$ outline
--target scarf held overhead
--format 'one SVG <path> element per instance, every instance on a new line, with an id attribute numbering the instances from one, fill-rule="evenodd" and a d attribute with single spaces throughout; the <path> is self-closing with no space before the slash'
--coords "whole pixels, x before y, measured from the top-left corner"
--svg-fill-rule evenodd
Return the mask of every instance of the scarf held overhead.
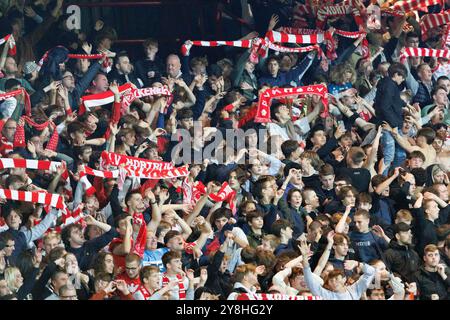
<path id="1" fill-rule="evenodd" d="M 272 99 L 273 99 L 291 96 L 305 95 L 309 95 L 313 94 L 322 96 L 322 101 L 324 105 L 324 110 L 321 116 L 325 118 L 328 114 L 328 100 L 326 96 L 328 92 L 325 85 L 319 84 L 321 85 L 315 85 L 292 88 L 274 88 L 265 90 L 261 95 L 259 100 L 257 112 L 254 122 L 263 123 L 271 122 L 270 117 L 270 107 Z"/>

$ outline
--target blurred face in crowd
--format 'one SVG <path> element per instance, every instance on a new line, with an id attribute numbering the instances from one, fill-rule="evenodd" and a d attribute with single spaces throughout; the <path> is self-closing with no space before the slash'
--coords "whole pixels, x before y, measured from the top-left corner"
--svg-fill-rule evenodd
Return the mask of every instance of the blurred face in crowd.
<path id="1" fill-rule="evenodd" d="M 90 64 L 90 60 L 88 59 L 78 59 L 77 58 L 76 67 L 82 74 L 86 73 L 89 68 Z"/>
<path id="2" fill-rule="evenodd" d="M 126 75 L 131 73 L 132 69 L 132 65 L 131 64 L 128 56 L 122 56 L 118 58 L 118 63 L 116 63 L 116 67 L 121 73 Z"/>
<path id="3" fill-rule="evenodd" d="M 55 248 L 60 245 L 60 242 L 58 238 L 56 237 L 50 237 L 44 241 L 44 252 L 45 250 L 46 254 L 49 254 L 51 250 Z"/>
<path id="4" fill-rule="evenodd" d="M 362 233 L 365 233 L 369 231 L 369 219 L 365 217 L 362 215 L 357 215 L 353 218 L 357 230 Z"/>
<path id="5" fill-rule="evenodd" d="M 9 56 L 6 60 L 4 68 L 5 73 L 8 75 L 13 75 L 17 73 L 18 71 L 18 67 L 16 62 L 14 58 L 10 57 Z"/>
<path id="6" fill-rule="evenodd" d="M 440 184 L 444 183 L 446 173 L 444 171 L 440 170 L 438 170 L 433 176 L 433 181 L 434 183 L 438 183 Z"/>
<path id="7" fill-rule="evenodd" d="M 170 55 L 167 59 L 167 73 L 170 77 L 175 78 L 177 77 L 180 71 L 181 67 L 181 65 L 179 57 L 174 55 Z"/>
<path id="8" fill-rule="evenodd" d="M 147 232 L 146 249 L 149 250 L 156 250 L 157 248 L 157 244 L 158 244 L 156 235 L 152 232 Z"/>
<path id="9" fill-rule="evenodd" d="M 62 82 L 63 86 L 67 88 L 69 91 L 74 89 L 75 87 L 75 80 L 73 75 L 70 71 L 66 71 L 63 75 Z"/>
<path id="10" fill-rule="evenodd" d="M 79 228 L 73 228 L 71 231 L 70 236 L 70 240 L 71 244 L 78 246 L 80 246 L 84 244 L 85 240 L 84 235 L 81 229 Z"/>
<path id="11" fill-rule="evenodd" d="M 16 130 L 17 125 L 16 121 L 12 119 L 8 119 L 3 127 L 2 132 L 3 136 L 10 142 L 12 142 L 14 141 L 14 137 Z"/>
<path id="12" fill-rule="evenodd" d="M 397 239 L 399 244 L 406 245 L 411 245 L 412 243 L 412 234 L 411 230 L 407 230 L 409 231 L 405 231 L 399 232 L 395 235 Z"/>
<path id="13" fill-rule="evenodd" d="M 129 199 L 127 203 L 128 208 L 134 212 L 142 212 L 145 210 L 145 206 L 143 198 L 141 194 L 135 193 L 129 198 Z"/>
<path id="14" fill-rule="evenodd" d="M 240 190 L 240 184 L 237 178 L 237 174 L 234 171 L 230 173 L 228 180 L 228 182 L 230 186 L 233 190 Z"/>
<path id="15" fill-rule="evenodd" d="M 308 205 L 312 206 L 313 208 L 317 208 L 320 206 L 320 202 L 318 197 L 315 191 L 311 190 L 307 190 L 304 195 L 305 199 L 305 204 Z"/>
<path id="16" fill-rule="evenodd" d="M 159 289 L 161 281 L 161 277 L 160 273 L 154 272 L 144 279 L 144 281 L 148 286 L 150 288 L 154 290 L 157 289 Z"/>
<path id="17" fill-rule="evenodd" d="M 114 265 L 113 256 L 111 254 L 107 254 L 104 259 L 104 271 L 107 273 L 112 274 L 114 270 Z"/>
<path id="18" fill-rule="evenodd" d="M 425 212 L 427 216 L 427 218 L 433 221 L 437 219 L 439 216 L 439 212 L 440 210 L 438 204 L 434 201 L 430 201 L 425 204 Z"/>
<path id="19" fill-rule="evenodd" d="M 406 45 L 407 47 L 411 47 L 418 48 L 420 42 L 418 37 L 408 37 L 406 40 Z"/>
<path id="20" fill-rule="evenodd" d="M 354 207 L 356 202 L 356 198 L 354 194 L 350 189 L 345 195 L 344 200 L 343 198 L 342 203 L 346 206 L 350 206 Z"/>
<path id="21" fill-rule="evenodd" d="M 432 78 L 432 71 L 429 65 L 427 64 L 423 65 L 422 65 L 419 70 L 418 73 L 420 79 L 425 82 L 430 82 Z"/>
<path id="22" fill-rule="evenodd" d="M 425 263 L 425 266 L 428 267 L 437 267 L 440 262 L 440 255 L 438 250 L 434 251 L 430 251 L 425 253 L 423 258 Z"/>
<path id="23" fill-rule="evenodd" d="M 448 99 L 447 92 L 443 89 L 438 89 L 436 93 L 433 96 L 434 101 L 437 105 L 446 106 L 448 103 Z"/>
<path id="24" fill-rule="evenodd" d="M 51 281 L 52 284 L 56 292 L 58 292 L 61 287 L 66 285 L 68 281 L 68 274 L 64 272 L 60 272 L 56 277 L 55 279 Z"/>
<path id="25" fill-rule="evenodd" d="M 129 278 L 134 279 L 135 279 L 140 276 L 139 275 L 140 270 L 140 266 L 138 261 L 134 261 L 130 262 L 127 262 L 125 266 L 126 272 Z"/>
<path id="26" fill-rule="evenodd" d="M 94 86 L 94 89 L 99 92 L 104 92 L 108 90 L 109 88 L 109 82 L 107 78 L 104 74 L 98 74 L 95 78 L 93 82 Z"/>
<path id="27" fill-rule="evenodd" d="M 222 229 L 228 222 L 228 218 L 224 217 L 223 217 L 216 219 L 214 222 L 215 225 L 218 231 L 222 230 Z"/>
<path id="28" fill-rule="evenodd" d="M 96 212 L 99 208 L 99 202 L 96 196 L 94 194 L 93 196 L 87 197 L 85 202 L 86 206 L 86 208 L 91 214 Z"/>
<path id="29" fill-rule="evenodd" d="M 301 191 L 296 191 L 291 194 L 290 203 L 294 208 L 299 208 L 301 206 L 302 202 L 302 196 L 300 192 Z"/>
<path id="30" fill-rule="evenodd" d="M 385 294 L 383 289 L 373 289 L 371 292 L 370 296 L 368 297 L 370 301 L 371 300 L 386 300 Z"/>
<path id="31" fill-rule="evenodd" d="M 349 248 L 348 243 L 346 239 L 343 239 L 343 240 L 341 243 L 337 244 L 334 245 L 335 253 L 335 255 L 339 255 L 339 256 L 343 257 L 347 256 Z"/>
<path id="32" fill-rule="evenodd" d="M 323 130 L 319 130 L 317 131 L 316 131 L 311 139 L 312 142 L 314 146 L 318 146 L 320 147 L 324 145 L 325 145 L 327 139 L 326 138 L 325 132 Z"/>
<path id="33" fill-rule="evenodd" d="M 16 211 L 12 210 L 6 219 L 6 224 L 7 222 L 8 227 L 14 230 L 18 230 L 22 221 L 21 217 L 20 216 Z"/>
<path id="34" fill-rule="evenodd" d="M 326 190 L 331 190 L 334 186 L 334 182 L 335 176 L 333 175 L 328 175 L 324 176 L 320 175 L 320 180 L 322 184 L 322 187 Z"/>
<path id="35" fill-rule="evenodd" d="M 248 73 L 252 74 L 254 72 L 255 68 L 255 64 L 249 61 L 248 60 L 245 64 L 245 69 Z"/>
<path id="36" fill-rule="evenodd" d="M 277 60 L 270 60 L 268 63 L 267 67 L 268 71 L 271 76 L 276 77 L 280 68 L 279 64 Z"/>
<path id="37" fill-rule="evenodd" d="M 446 202 L 448 202 L 449 198 L 449 193 L 446 185 L 442 183 L 437 186 L 437 188 L 436 188 L 439 194 L 439 198 Z"/>
<path id="38" fill-rule="evenodd" d="M 250 223 L 251 228 L 255 230 L 261 230 L 263 227 L 264 222 L 262 217 L 256 217 L 252 219 Z"/>
<path id="39" fill-rule="evenodd" d="M 181 273 L 182 271 L 182 262 L 180 258 L 174 258 L 176 259 L 172 259 L 167 265 L 166 268 L 172 272 L 175 273 Z"/>
<path id="40" fill-rule="evenodd" d="M 424 163 L 423 159 L 419 157 L 414 157 L 409 160 L 409 166 L 411 169 L 418 168 L 422 168 L 422 167 Z"/>
<path id="41" fill-rule="evenodd" d="M 3 248 L 3 252 L 4 256 L 9 257 L 10 257 L 15 249 L 15 241 L 13 240 L 8 240 L 4 249 Z M 0 251 L 0 255 L 1 257 L 1 253 Z"/>
<path id="42" fill-rule="evenodd" d="M 173 251 L 180 251 L 184 250 L 184 241 L 181 235 L 176 235 L 178 236 L 173 237 L 168 241 L 167 246 L 169 248 Z"/>
<path id="43" fill-rule="evenodd" d="M 158 46 L 152 44 L 144 48 L 146 56 L 149 58 L 154 57 L 157 53 L 159 49 Z"/>
<path id="44" fill-rule="evenodd" d="M 442 86 L 446 88 L 446 93 L 449 94 L 450 92 L 450 79 L 441 79 L 437 81 L 437 86 Z"/>

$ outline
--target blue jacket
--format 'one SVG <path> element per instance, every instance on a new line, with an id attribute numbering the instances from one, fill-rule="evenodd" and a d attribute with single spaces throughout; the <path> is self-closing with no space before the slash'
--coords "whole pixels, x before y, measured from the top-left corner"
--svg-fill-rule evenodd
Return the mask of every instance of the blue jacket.
<path id="1" fill-rule="evenodd" d="M 297 86 L 301 85 L 301 80 L 303 76 L 308 69 L 311 65 L 314 58 L 308 55 L 295 67 L 287 72 L 278 72 L 277 76 L 273 77 L 270 75 L 266 75 L 259 78 L 258 82 L 260 86 L 266 83 L 273 87 L 275 86 L 279 87 L 292 84 L 290 82 L 295 82 Z"/>
<path id="2" fill-rule="evenodd" d="M 368 264 L 372 260 L 381 258 L 379 250 L 386 250 L 388 247 L 388 243 L 384 239 L 377 236 L 371 231 L 367 233 L 362 233 L 354 231 L 349 234 L 351 240 L 357 256 L 359 256 L 358 260 Z"/>

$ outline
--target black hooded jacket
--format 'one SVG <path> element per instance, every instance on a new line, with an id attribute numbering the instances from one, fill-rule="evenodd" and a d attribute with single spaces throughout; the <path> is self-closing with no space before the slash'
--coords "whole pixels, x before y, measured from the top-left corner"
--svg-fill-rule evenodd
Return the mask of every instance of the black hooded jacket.
<path id="1" fill-rule="evenodd" d="M 420 265 L 420 258 L 416 251 L 413 250 L 412 246 L 405 246 L 401 245 L 396 241 L 391 241 L 389 247 L 385 252 L 385 259 L 389 269 L 393 272 L 397 273 L 404 279 L 408 282 L 412 282 L 415 281 L 415 275 L 419 269 Z"/>

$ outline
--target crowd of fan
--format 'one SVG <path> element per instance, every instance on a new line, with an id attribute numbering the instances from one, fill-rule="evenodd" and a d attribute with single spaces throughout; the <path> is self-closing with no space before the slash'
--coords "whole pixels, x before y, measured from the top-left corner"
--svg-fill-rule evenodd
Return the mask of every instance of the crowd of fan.
<path id="1" fill-rule="evenodd" d="M 15 134 L 25 107 L 25 93 L 0 102 L 2 124 L 0 149 L 2 158 L 51 160 L 66 163 L 73 192 L 68 192 L 62 169 L 55 172 L 19 168 L 1 169 L 1 188 L 63 194 L 70 211 L 82 204 L 84 222 L 71 224 L 58 231 L 58 209 L 47 213 L 42 204 L 1 199 L 0 264 L 0 299 L 145 300 L 195 300 L 236 299 L 243 294 L 267 293 L 288 296 L 315 296 L 325 299 L 447 300 L 450 296 L 449 153 L 449 108 L 450 82 L 446 59 L 411 57 L 400 63 L 398 58 L 402 47 L 436 47 L 441 37 L 438 31 L 423 43 L 416 15 L 382 18 L 381 30 L 368 32 L 370 58 L 363 58 L 358 48 L 364 37 L 353 39 L 338 37 L 337 59 L 328 62 L 328 71 L 317 53 L 286 53 L 260 58 L 257 64 L 249 60 L 250 48 L 216 48 L 227 57 L 215 62 L 197 54 L 194 46 L 189 57 L 173 54 L 161 58 L 157 40 L 149 39 L 143 43 L 143 58 L 132 62 L 127 52 L 114 52 L 115 29 L 99 21 L 90 35 L 61 29 L 63 0 L 54 2 L 39 1 L 29 6 L 12 5 L 2 16 L 11 29 L 17 49 L 15 56 L 9 56 L 10 40 L 5 43 L 0 60 L 0 93 L 24 88 L 30 96 L 32 119 L 37 123 L 54 122 L 41 132 L 25 124 L 26 147 L 14 147 Z M 194 155 L 212 143 L 211 133 L 254 128 L 266 135 L 248 135 L 245 148 L 237 150 L 225 140 L 215 150 L 213 157 L 189 164 L 189 176 L 149 181 L 128 176 L 119 188 L 117 178 L 88 177 L 96 191 L 87 193 L 79 175 L 85 165 L 98 170 L 101 151 L 165 162 L 175 161 L 173 151 L 178 142 L 171 139 L 181 128 L 193 132 L 194 121 L 200 121 L 204 130 L 187 141 Z M 79 115 L 80 97 L 111 91 L 116 102 L 122 101 L 118 86 L 129 82 L 138 88 L 168 85 L 174 97 L 153 96 L 135 100 L 122 114 L 118 123 L 111 122 L 112 105 L 98 106 Z M 272 101 L 270 123 L 264 125 L 247 118 L 262 91 L 271 87 L 296 87 L 321 83 L 328 87 L 329 115 L 321 117 L 325 106 L 318 95 Z M 41 69 L 38 56 L 62 43 L 51 43 L 40 49 L 40 40 L 54 28 L 69 35 L 65 44 L 71 53 L 103 53 L 101 60 L 61 59 L 62 47 L 52 50 Z M 183 188 L 194 185 L 199 180 L 207 189 L 194 203 L 185 203 Z M 217 192 L 225 181 L 236 192 L 232 202 L 215 202 L 208 196 Z M 143 256 L 134 251 L 140 224 L 146 223 L 146 246 Z M 327 22 L 344 30 L 356 31 L 352 16 L 345 16 Z M 59 132 L 57 149 L 45 148 L 55 129 Z M 112 72 L 101 72 L 106 59 L 113 60 Z M 280 27 L 276 14 L 270 19 L 269 30 Z M 257 149 L 258 142 L 269 146 L 265 152 Z M 414 30 L 402 31 L 407 22 Z M 254 31 L 243 38 L 247 39 L 257 36 Z"/>

